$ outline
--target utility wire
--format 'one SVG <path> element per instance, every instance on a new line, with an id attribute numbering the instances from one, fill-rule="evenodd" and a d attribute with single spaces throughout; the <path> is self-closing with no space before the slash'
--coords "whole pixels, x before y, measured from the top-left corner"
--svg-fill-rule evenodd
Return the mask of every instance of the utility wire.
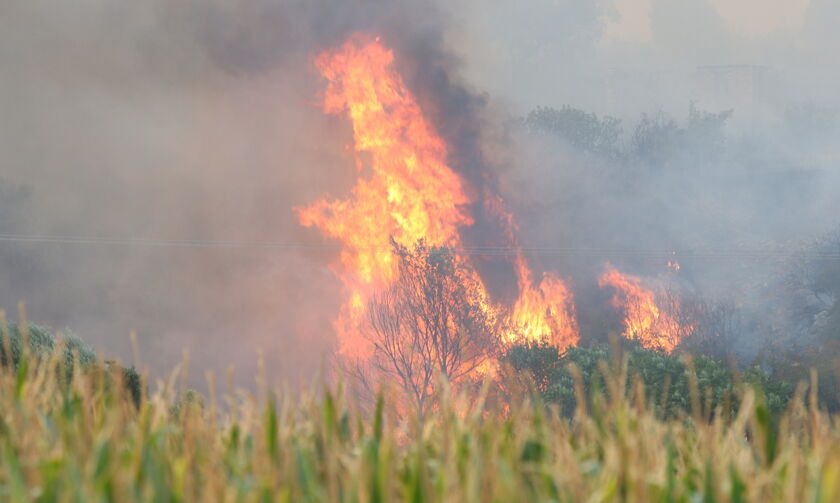
<path id="1" fill-rule="evenodd" d="M 608 257 L 619 256 L 628 256 L 684 259 L 688 258 L 745 259 L 773 259 L 798 257 L 819 260 L 840 261 L 840 253 L 828 253 L 782 250 L 733 249 L 703 250 L 672 250 L 609 248 L 484 246 L 445 247 L 440 252 L 458 255 L 509 256 L 518 254 L 546 256 L 572 256 L 579 255 Z M 6 234 L 0 233 L 0 242 L 41 244 L 114 246 L 129 247 L 207 249 L 241 249 L 295 251 L 342 251 L 344 247 L 337 244 L 317 244 L 274 242 L 256 242 L 196 239 L 157 239 L 122 237 L 99 237 L 85 236 Z M 359 248 L 361 250 L 391 250 L 390 245 Z"/>

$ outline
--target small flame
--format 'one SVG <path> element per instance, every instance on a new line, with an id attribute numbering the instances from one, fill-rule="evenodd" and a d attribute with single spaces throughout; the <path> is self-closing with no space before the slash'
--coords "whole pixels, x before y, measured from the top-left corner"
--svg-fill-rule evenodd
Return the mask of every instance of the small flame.
<path id="1" fill-rule="evenodd" d="M 674 318 L 673 314 L 665 311 L 657 304 L 656 297 L 653 291 L 643 286 L 639 277 L 623 274 L 613 267 L 609 266 L 599 279 L 599 287 L 609 286 L 615 289 L 615 293 L 612 299 L 612 305 L 624 312 L 624 336 L 629 339 L 639 340 L 644 348 L 663 350 L 668 353 L 672 352 L 684 337 L 693 332 L 693 325 L 682 325 Z"/>
<path id="2" fill-rule="evenodd" d="M 532 273 L 516 239 L 516 225 L 512 215 L 506 208 L 503 200 L 495 194 L 485 194 L 485 204 L 488 210 L 497 217 L 508 241 L 516 251 L 513 264 L 516 273 L 519 296 L 506 320 L 506 330 L 502 337 L 506 343 L 548 343 L 556 346 L 561 350 L 577 345 L 580 338 L 575 313 L 573 293 L 558 275 L 550 272 L 544 273 L 538 287 L 534 287 Z"/>
<path id="3" fill-rule="evenodd" d="M 546 342 L 557 346 L 561 349 L 576 345 L 579 339 L 578 328 L 574 312 L 573 295 L 564 282 L 555 273 L 545 272 L 539 284 L 535 289 L 531 280 L 531 272 L 525 263 L 524 259 L 520 254 L 515 263 L 520 290 L 520 294 L 508 319 L 509 331 L 506 335 L 507 342 Z"/>

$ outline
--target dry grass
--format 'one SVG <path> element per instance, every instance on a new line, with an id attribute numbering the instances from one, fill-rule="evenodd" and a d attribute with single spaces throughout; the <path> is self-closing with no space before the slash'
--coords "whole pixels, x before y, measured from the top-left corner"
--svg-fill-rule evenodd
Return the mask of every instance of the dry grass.
<path id="1" fill-rule="evenodd" d="M 590 502 L 840 502 L 840 428 L 834 419 L 816 408 L 802 387 L 788 414 L 774 422 L 754 391 L 745 388 L 740 411 L 735 418 L 708 418 L 703 410 L 681 420 L 663 421 L 649 411 L 640 388 L 625 396 L 625 374 L 619 369 L 610 377 L 607 395 L 594 397 L 571 422 L 525 396 L 498 410 L 485 399 L 489 385 L 477 395 L 442 392 L 435 410 L 423 421 L 388 406 L 395 401 L 380 397 L 370 412 L 362 412 L 340 390 L 304 395 L 238 391 L 218 399 L 212 389 L 205 403 L 190 394 L 176 394 L 177 371 L 136 408 L 108 370 L 98 365 L 63 383 L 57 357 L 47 364 L 24 359 L 18 367 L 0 370 L 0 501 L 69 501 L 82 502 L 347 501 L 370 502 L 411 501 L 482 502 L 535 501 Z"/>

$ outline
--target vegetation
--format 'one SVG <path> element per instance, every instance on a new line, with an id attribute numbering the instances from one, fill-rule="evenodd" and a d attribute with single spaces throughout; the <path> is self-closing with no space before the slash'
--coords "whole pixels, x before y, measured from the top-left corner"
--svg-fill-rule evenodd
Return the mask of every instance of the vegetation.
<path id="1" fill-rule="evenodd" d="M 700 300 L 667 310 L 670 315 L 690 316 L 694 333 L 670 355 L 624 340 L 611 347 L 595 343 L 594 330 L 583 331 L 583 345 L 563 352 L 545 343 L 506 347 L 499 360 L 496 330 L 484 311 L 469 272 L 446 249 L 396 247 L 401 278 L 369 302 L 367 333 L 374 355 L 367 369 L 353 369 L 375 398 L 345 392 L 342 384 L 315 393 L 281 394 L 262 386 L 256 394 L 240 389 L 218 397 L 211 377 L 207 397 L 194 390 L 176 390 L 177 373 L 149 394 L 136 370 L 98 360 L 92 350 L 73 334 L 60 337 L 45 328 L 24 323 L 0 326 L 0 501 L 82 502 L 181 501 L 345 501 L 360 502 L 419 501 L 694 502 L 840 501 L 840 424 L 832 414 L 840 409 L 840 385 L 835 377 L 840 349 L 840 238 L 838 233 L 820 241 L 778 290 L 791 302 L 792 334 L 802 337 L 801 347 L 787 341 L 780 351 L 772 347 L 750 364 L 727 360 L 745 329 L 737 305 Z M 584 152 L 659 172 L 679 165 L 680 157 L 697 151 L 713 161 L 725 145 L 724 126 L 732 112 L 708 113 L 691 108 L 684 126 L 660 114 L 643 116 L 623 144 L 621 121 L 567 107 L 535 109 L 524 121 L 530 130 L 555 135 Z M 379 390 L 364 374 L 374 368 L 398 389 Z M 764 331 L 770 321 L 749 327 Z M 814 127 L 834 120 L 826 115 Z"/>
<path id="2" fill-rule="evenodd" d="M 627 145 L 622 144 L 623 130 L 620 119 L 608 116 L 599 117 L 595 114 L 565 105 L 558 109 L 547 107 L 539 107 L 531 111 L 524 119 L 524 124 L 530 131 L 557 136 L 582 151 L 613 157 L 639 160 L 655 167 L 674 160 L 681 152 L 688 151 L 702 152 L 706 156 L 719 154 L 725 143 L 724 130 L 726 123 L 733 115 L 733 110 L 713 113 L 697 109 L 692 102 L 684 128 L 673 119 L 660 112 L 652 114 L 643 114 L 634 128 Z"/>
<path id="3" fill-rule="evenodd" d="M 41 363 L 58 355 L 61 369 L 65 372 L 60 382 L 65 382 L 72 377 L 77 366 L 86 369 L 97 364 L 97 358 L 92 349 L 74 334 L 67 334 L 58 338 L 47 328 L 25 322 L 20 325 L 16 324 L 3 324 L 0 328 L 0 368 L 8 368 L 18 370 L 22 362 L 27 366 L 30 359 Z M 107 362 L 108 366 L 120 370 L 122 380 L 135 404 L 139 405 L 141 397 L 141 379 L 134 367 L 120 367 L 111 362 Z"/>
<path id="4" fill-rule="evenodd" d="M 808 245 L 792 265 L 778 285 L 778 297 L 787 317 L 781 319 L 780 328 L 762 356 L 763 362 L 776 380 L 796 382 L 807 378 L 812 370 L 816 372 L 821 383 L 818 396 L 820 403 L 832 412 L 840 412 L 840 382 L 838 378 L 840 367 L 840 285 L 840 226 Z"/>
<path id="5" fill-rule="evenodd" d="M 572 145 L 585 151 L 609 155 L 617 154 L 620 149 L 620 138 L 622 131 L 621 120 L 607 116 L 600 118 L 595 113 L 590 113 L 568 106 L 564 106 L 559 109 L 547 107 L 539 107 L 529 113 L 524 122 L 530 131 L 556 135 L 565 139 Z"/>
<path id="6" fill-rule="evenodd" d="M 768 377 L 758 368 L 750 368 L 743 374 L 726 366 L 722 361 L 710 357 L 684 358 L 643 348 L 628 340 L 624 363 L 629 378 L 624 385 L 628 393 L 637 382 L 642 385 L 651 399 L 652 410 L 661 417 L 672 418 L 688 413 L 699 405 L 708 413 L 720 412 L 730 416 L 737 413 L 738 387 L 744 383 L 753 384 L 763 390 L 768 410 L 775 415 L 783 411 L 793 394 L 793 386 L 788 382 L 777 381 Z M 571 416 L 577 408 L 574 374 L 578 372 L 587 397 L 597 390 L 603 391 L 609 370 L 603 363 L 616 360 L 607 346 L 598 345 L 570 349 L 563 353 L 551 346 L 541 344 L 515 345 L 507 351 L 505 359 L 517 374 L 526 372 L 533 377 L 536 388 L 547 403 L 557 403 L 564 415 Z"/>
<path id="7" fill-rule="evenodd" d="M 96 364 L 74 373 L 66 388 L 59 385 L 61 354 L 55 352 L 51 360 L 0 370 L 0 499 L 13 502 L 256 501 L 347 501 L 370 502 L 412 501 L 707 502 L 834 502 L 840 497 L 840 432 L 836 423 L 817 407 L 813 391 L 807 399 L 801 387 L 778 422 L 772 422 L 766 401 L 748 385 L 735 389 L 740 405 L 736 416 L 708 415 L 697 409 L 687 416 L 663 420 L 637 386 L 630 395 L 621 391 L 630 377 L 625 364 L 603 370 L 603 390 L 593 388 L 591 406 L 579 407 L 571 420 L 526 394 L 502 404 L 494 399 L 494 387 L 486 386 L 478 395 L 454 394 L 442 385 L 434 408 L 423 418 L 395 407 L 388 394 L 380 394 L 373 410 L 367 413 L 339 390 L 293 397 L 262 390 L 256 395 L 240 391 L 217 398 L 211 378 L 208 399 L 175 390 L 176 374 L 135 408 L 125 388 L 108 385 L 108 368 Z M 582 378 L 572 384 L 578 396 L 584 395 Z"/>
<path id="8" fill-rule="evenodd" d="M 21 327 L 17 324 L 8 324 L 4 330 L 2 342 L 0 346 L 0 364 L 17 366 L 23 353 L 24 346 L 34 355 L 39 358 L 47 357 L 55 351 L 58 345 L 55 337 L 48 329 L 35 325 L 25 324 Z M 74 361 L 78 360 L 82 365 L 87 365 L 95 360 L 95 353 L 79 338 L 72 334 L 66 334 L 61 341 L 65 366 L 72 371 Z"/>
<path id="9" fill-rule="evenodd" d="M 698 110 L 693 103 L 690 107 L 686 127 L 681 127 L 673 120 L 660 112 L 652 115 L 644 114 L 633 131 L 631 142 L 631 151 L 632 155 L 654 167 L 660 167 L 670 162 L 677 164 L 684 152 L 700 152 L 708 159 L 714 159 L 721 151 L 725 143 L 724 126 L 733 114 L 732 110 L 714 113 Z"/>
<path id="10" fill-rule="evenodd" d="M 449 380 L 456 381 L 472 372 L 494 354 L 497 338 L 491 320 L 481 308 L 477 282 L 449 250 L 430 247 L 421 242 L 411 250 L 394 243 L 395 251 L 399 264 L 399 278 L 390 289 L 374 297 L 368 306 L 369 320 L 367 331 L 374 352 L 372 365 L 385 376 L 395 379 L 417 409 L 423 412 L 436 376 L 441 375 Z M 358 369 L 356 376 L 365 376 L 363 369 Z"/>

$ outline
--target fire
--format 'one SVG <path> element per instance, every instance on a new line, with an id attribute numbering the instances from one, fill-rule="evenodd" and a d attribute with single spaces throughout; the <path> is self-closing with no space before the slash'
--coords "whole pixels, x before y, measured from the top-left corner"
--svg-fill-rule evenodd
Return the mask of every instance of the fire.
<path id="1" fill-rule="evenodd" d="M 324 112 L 332 114 L 347 114 L 353 126 L 354 146 L 357 156 L 358 179 L 349 197 L 334 200 L 322 199 L 296 210 L 302 225 L 317 227 L 325 236 L 342 242 L 342 251 L 334 270 L 344 283 L 345 301 L 335 322 L 340 355 L 363 360 L 371 355 L 372 345 L 361 333 L 368 301 L 375 292 L 388 287 L 397 279 L 398 269 L 391 242 L 410 248 L 422 239 L 426 245 L 463 248 L 459 230 L 474 223 L 468 209 L 472 202 L 461 179 L 447 164 L 447 145 L 424 115 L 414 96 L 394 67 L 394 54 L 377 39 L 355 36 L 338 49 L 323 53 L 316 60 L 316 65 L 328 82 L 324 98 Z M 515 262 L 520 296 L 506 320 L 507 332 L 501 337 L 508 343 L 524 340 L 546 340 L 565 347 L 577 343 L 577 329 L 570 291 L 558 276 L 546 273 L 536 288 L 532 283 L 532 274 L 521 254 L 517 252 Z M 488 313 L 497 313 L 501 310 L 491 303 L 474 268 L 468 267 L 482 306 Z M 459 255 L 457 259 L 468 265 L 468 257 Z"/>
<path id="2" fill-rule="evenodd" d="M 680 324 L 674 317 L 671 310 L 663 310 L 657 302 L 655 293 L 642 285 L 639 277 L 623 274 L 609 265 L 606 271 L 599 279 L 599 287 L 611 286 L 616 290 L 612 300 L 613 306 L 624 311 L 624 336 L 629 339 L 638 339 L 645 348 L 662 350 L 669 353 L 673 351 L 682 339 L 693 331 L 693 326 Z"/>
<path id="3" fill-rule="evenodd" d="M 547 342 L 564 349 L 577 344 L 579 337 L 577 324 L 574 312 L 573 296 L 566 284 L 553 272 L 545 272 L 539 284 L 535 289 L 531 278 L 532 274 L 520 252 L 516 258 L 514 265 L 516 269 L 520 294 L 507 320 L 508 331 L 503 335 L 507 342 Z"/>
<path id="4" fill-rule="evenodd" d="M 349 41 L 337 51 L 323 53 L 315 62 L 328 83 L 324 99 L 325 113 L 340 114 L 346 112 L 352 122 L 356 151 L 369 153 L 369 176 L 359 178 L 349 198 L 330 201 L 323 199 L 306 208 L 297 209 L 301 223 L 306 226 L 316 226 L 326 235 L 343 243 L 338 272 L 344 283 L 348 297 L 335 324 L 341 355 L 365 358 L 370 352 L 369 342 L 360 336 L 360 326 L 367 301 L 373 291 L 394 281 L 397 270 L 390 239 L 409 248 L 421 239 L 431 246 L 458 246 L 458 228 L 473 223 L 465 208 L 469 201 L 459 178 L 446 164 L 447 150 L 444 143 L 424 117 L 412 94 L 392 66 L 394 54 L 375 40 L 361 43 Z M 361 173 L 363 164 L 360 158 L 356 163 Z"/>
<path id="5" fill-rule="evenodd" d="M 498 218 L 508 240 L 516 250 L 513 265 L 516 273 L 519 296 L 505 322 L 506 331 L 501 335 L 505 342 L 511 343 L 522 342 L 547 342 L 562 349 L 577 345 L 579 338 L 578 327 L 574 307 L 574 299 L 572 293 L 559 276 L 551 272 L 544 273 L 539 285 L 535 288 L 533 282 L 532 273 L 516 240 L 516 224 L 512 215 L 506 208 L 503 200 L 495 194 L 486 194 L 485 205 Z"/>

